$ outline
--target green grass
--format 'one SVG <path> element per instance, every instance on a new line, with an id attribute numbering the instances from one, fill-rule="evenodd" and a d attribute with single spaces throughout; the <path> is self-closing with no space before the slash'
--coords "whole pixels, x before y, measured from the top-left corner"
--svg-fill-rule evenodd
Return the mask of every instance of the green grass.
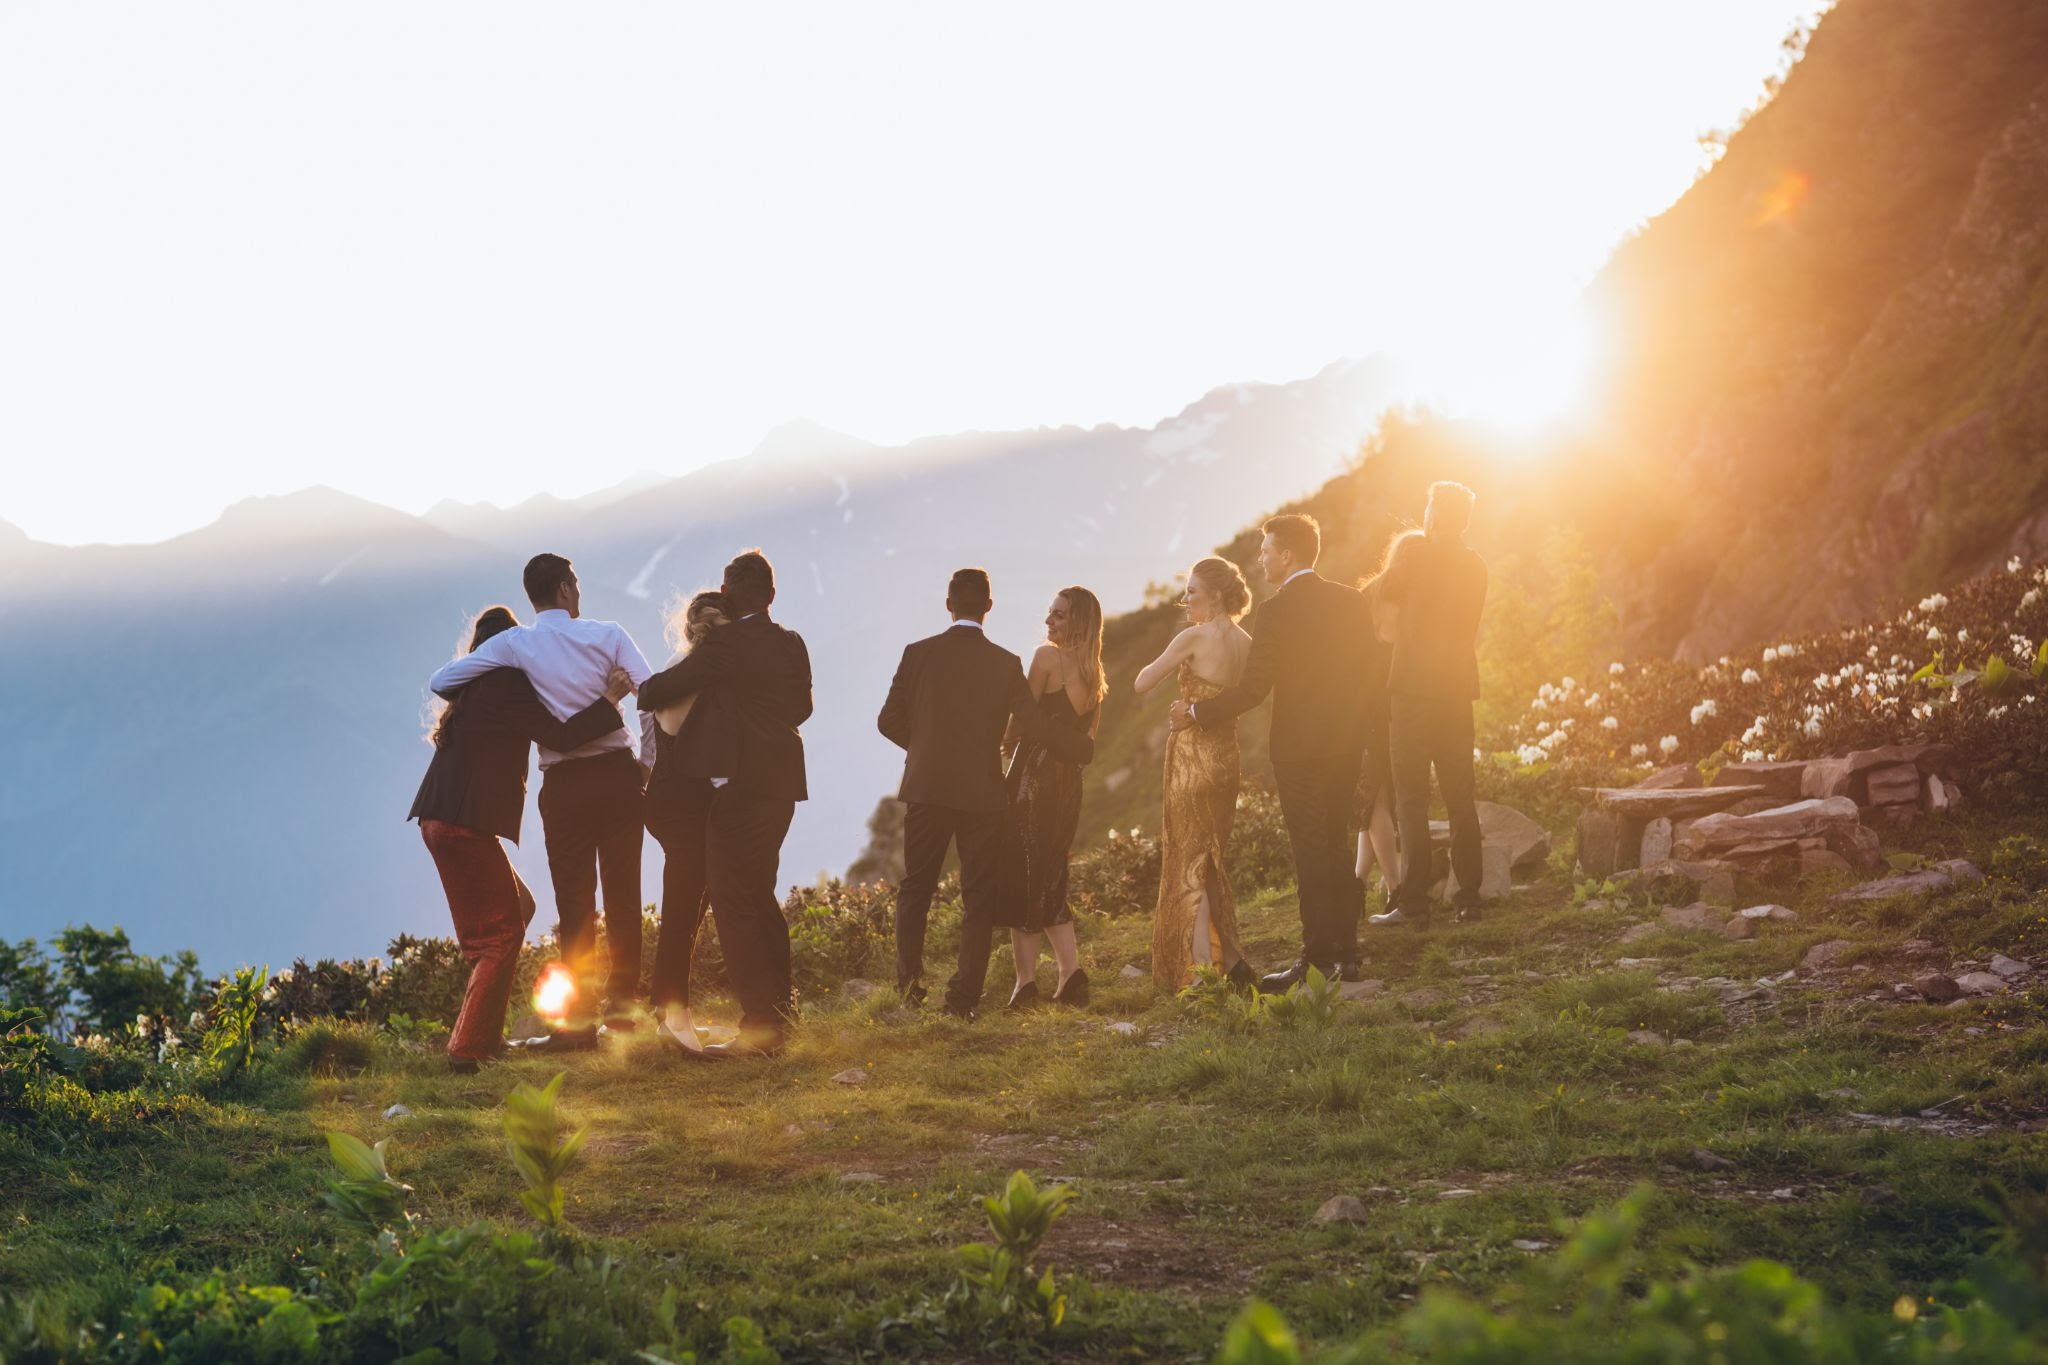
<path id="1" fill-rule="evenodd" d="M 1545 884 L 1478 925 L 1367 935 L 1368 963 L 1386 991 L 1343 1007 L 1331 1028 L 1234 1033 L 1118 973 L 1147 959 L 1150 922 L 1136 916 L 1083 923 L 1084 958 L 1099 986 L 1091 1008 L 960 1023 L 898 1009 L 892 995 L 823 994 L 785 1056 L 758 1065 L 692 1065 L 641 1038 L 570 1060 L 562 1110 L 592 1138 L 568 1180 L 568 1219 L 591 1243 L 679 1292 L 683 1321 L 706 1343 L 730 1314 L 752 1316 L 789 1357 L 837 1357 L 871 1342 L 876 1307 L 942 1295 L 957 1275 L 953 1248 L 987 1235 L 979 1201 L 1016 1168 L 1079 1193 L 1042 1251 L 1074 1294 L 1061 1348 L 1085 1355 L 1205 1356 L 1249 1295 L 1273 1301 L 1305 1335 L 1327 1341 L 1391 1322 L 1431 1285 L 1489 1295 L 1530 1262 L 1515 1241 L 1558 1242 L 1558 1226 L 1652 1182 L 1652 1224 L 1709 1263 L 1773 1256 L 1860 1309 L 1935 1291 L 1986 1239 L 1977 1193 L 1989 1177 L 2020 1187 L 2048 1183 L 2048 1152 L 2028 1128 L 2048 1113 L 2048 1034 L 2037 995 L 1944 1009 L 1863 998 L 1951 955 L 2025 954 L 2048 921 L 2048 896 L 1997 882 L 1935 899 L 1831 916 L 1815 895 L 1791 898 L 1801 918 L 1742 944 L 1672 933 L 1618 947 L 1619 930 L 1653 911 L 1573 910 L 1565 886 Z M 501 1129 L 503 1096 L 518 1082 L 544 1083 L 560 1064 L 524 1060 L 453 1078 L 435 1052 L 379 1035 L 360 1071 L 311 1064 L 356 1048 L 304 1044 L 268 1061 L 240 1100 L 154 1102 L 141 1118 L 118 1093 L 93 1098 L 107 1113 L 0 1134 L 0 1292 L 70 1288 L 85 1300 L 219 1267 L 253 1282 L 284 1282 L 347 1237 L 316 1202 L 328 1170 L 324 1130 L 390 1140 L 389 1164 L 425 1225 L 524 1223 Z M 1854 969 L 1727 1004 L 1709 977 L 1748 983 L 1794 965 L 1809 944 L 1847 937 Z M 1288 957 L 1298 928 L 1290 895 L 1246 896 L 1247 945 L 1258 961 Z M 1941 1103 L 1943 1116 L 1991 1125 L 1975 1136 L 1873 1126 L 1850 1115 L 1910 1116 Z M 1315 1209 L 1338 1193 L 1360 1196 L 1372 1211 L 1364 1225 L 1313 1223 Z M 1983 855 L 2001 832 L 1949 826 L 1939 842 Z M 1689 1044 L 1656 1047 L 1627 1040 L 1639 1028 Z M 997 954 L 989 1004 L 1008 983 L 1008 954 Z M 1695 1147 L 1735 1162 L 1731 1170 L 1701 1170 Z M 1942 945 L 1931 957 L 1902 950 L 1915 937 Z"/>

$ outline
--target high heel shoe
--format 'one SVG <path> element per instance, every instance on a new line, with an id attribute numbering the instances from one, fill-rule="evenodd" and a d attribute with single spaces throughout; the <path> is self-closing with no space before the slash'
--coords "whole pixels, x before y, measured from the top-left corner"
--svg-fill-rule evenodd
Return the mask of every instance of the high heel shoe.
<path id="1" fill-rule="evenodd" d="M 1078 968 L 1059 985 L 1052 998 L 1053 1003 L 1084 1008 L 1089 1002 L 1089 980 L 1085 969 Z"/>
<path id="2" fill-rule="evenodd" d="M 1044 1003 L 1035 981 L 1017 986 L 1006 1007 L 1009 1011 L 1021 1011 L 1036 1008 Z"/>

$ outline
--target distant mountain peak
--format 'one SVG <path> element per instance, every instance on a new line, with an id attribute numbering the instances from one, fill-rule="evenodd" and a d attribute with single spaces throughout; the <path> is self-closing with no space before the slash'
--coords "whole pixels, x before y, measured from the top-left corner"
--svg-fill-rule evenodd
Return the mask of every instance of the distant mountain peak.
<path id="1" fill-rule="evenodd" d="M 828 428 L 810 419 L 796 419 L 772 428 L 754 447 L 748 458 L 768 460 L 850 454 L 874 450 L 877 446 L 867 440 Z"/>

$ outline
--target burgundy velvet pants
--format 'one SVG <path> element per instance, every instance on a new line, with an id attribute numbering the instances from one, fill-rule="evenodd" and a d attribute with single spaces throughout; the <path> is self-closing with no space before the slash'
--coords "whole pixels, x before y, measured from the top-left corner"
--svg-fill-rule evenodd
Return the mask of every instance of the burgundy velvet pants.
<path id="1" fill-rule="evenodd" d="M 504 1022 L 532 900 L 520 882 L 497 836 L 436 819 L 421 820 L 421 833 L 443 883 L 458 943 L 471 968 L 464 999 L 447 1048 L 452 1057 L 485 1061 L 503 1048 Z"/>

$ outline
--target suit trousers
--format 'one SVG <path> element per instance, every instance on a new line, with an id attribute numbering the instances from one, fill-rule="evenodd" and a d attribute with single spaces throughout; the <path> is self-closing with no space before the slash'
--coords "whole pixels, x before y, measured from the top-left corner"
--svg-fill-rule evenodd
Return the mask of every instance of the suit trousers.
<path id="1" fill-rule="evenodd" d="M 602 881 L 604 920 L 610 960 L 605 992 L 608 1001 L 624 1002 L 638 996 L 642 940 L 641 855 L 643 845 L 642 800 L 645 772 L 631 752 L 618 750 L 587 758 L 563 760 L 545 770 L 538 800 L 559 921 L 558 936 L 563 957 L 580 978 L 594 968 L 598 888 Z"/>
<path id="2" fill-rule="evenodd" d="M 1475 801 L 1473 706 L 1469 699 L 1396 693 L 1391 699 L 1391 752 L 1398 830 L 1403 856 L 1403 876 L 1396 903 L 1410 914 L 1427 914 L 1433 875 L 1429 824 L 1430 776 L 1433 767 L 1450 822 L 1452 866 L 1460 888 L 1456 899 L 1462 905 L 1476 905 L 1483 874 L 1482 839 Z"/>
<path id="3" fill-rule="evenodd" d="M 945 992 L 948 1005 L 964 1011 L 977 1007 L 984 988 L 997 912 L 996 884 L 1003 816 L 1001 810 L 973 811 L 920 802 L 906 803 L 904 826 L 906 872 L 898 890 L 896 918 L 896 974 L 899 990 L 921 984 L 929 908 L 950 847 L 957 845 L 961 860 L 963 920 L 957 966 Z"/>
<path id="4" fill-rule="evenodd" d="M 781 845 L 794 815 L 794 801 L 738 790 L 730 784 L 712 789 L 708 822 L 707 882 L 718 935 L 732 989 L 741 1006 L 743 1031 L 780 1033 L 794 1017 L 795 1006 L 789 935 L 776 890 Z"/>
<path id="5" fill-rule="evenodd" d="M 656 1007 L 691 1004 L 691 978 L 695 947 L 709 905 L 708 886 L 709 834 L 712 788 L 706 779 L 678 784 L 659 805 L 649 797 L 646 826 L 663 850 L 661 918 L 648 999 Z"/>
<path id="6" fill-rule="evenodd" d="M 1295 862 L 1305 961 L 1325 970 L 1339 964 L 1354 962 L 1358 957 L 1357 932 L 1363 909 L 1363 886 L 1355 875 L 1351 815 L 1361 762 L 1360 754 L 1352 753 L 1273 762 L 1278 795 Z"/>
<path id="7" fill-rule="evenodd" d="M 462 1004 L 447 1047 L 451 1056 L 468 1060 L 486 1060 L 503 1050 L 504 1023 L 530 904 L 497 836 L 441 820 L 422 819 L 421 834 L 444 886 L 458 945 L 471 967 Z"/>

